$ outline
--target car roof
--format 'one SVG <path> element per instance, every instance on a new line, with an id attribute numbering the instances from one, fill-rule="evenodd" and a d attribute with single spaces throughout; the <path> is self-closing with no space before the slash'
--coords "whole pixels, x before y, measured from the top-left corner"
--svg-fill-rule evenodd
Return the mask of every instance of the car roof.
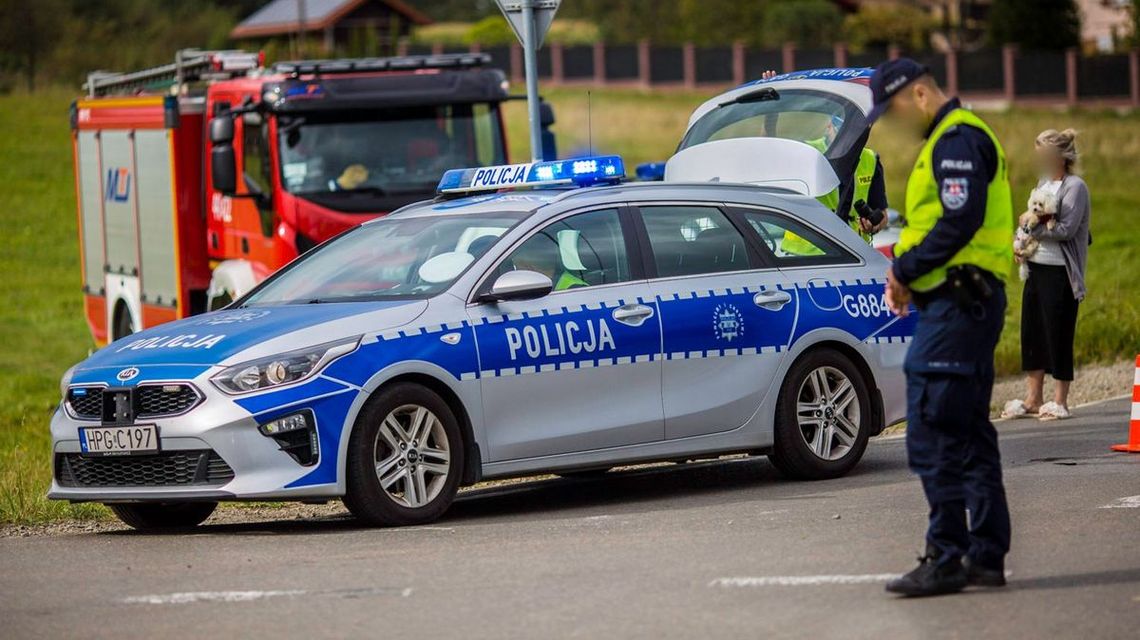
<path id="1" fill-rule="evenodd" d="M 548 212 L 552 215 L 565 210 L 598 204 L 673 201 L 695 201 L 750 204 L 794 211 L 802 207 L 817 204 L 814 199 L 786 189 L 748 184 L 701 182 L 624 182 L 616 184 L 581 187 L 503 191 L 449 199 L 443 198 L 411 204 L 386 217 L 411 218 L 496 213 L 521 213 L 527 216 Z"/>

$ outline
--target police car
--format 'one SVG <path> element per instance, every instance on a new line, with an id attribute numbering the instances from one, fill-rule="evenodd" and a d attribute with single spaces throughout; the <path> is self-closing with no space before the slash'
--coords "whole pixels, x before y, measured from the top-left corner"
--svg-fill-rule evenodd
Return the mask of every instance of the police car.
<path id="1" fill-rule="evenodd" d="M 438 197 L 350 230 L 296 260 L 224 310 L 159 326 L 114 342 L 67 372 L 61 382 L 62 402 L 51 423 L 54 470 L 50 498 L 107 503 L 127 524 L 143 529 L 193 526 L 206 519 L 220 500 L 318 501 L 339 498 L 363 521 L 381 526 L 430 522 L 445 512 L 460 486 L 499 477 L 597 471 L 623 464 L 747 453 L 767 455 L 788 477 L 837 478 L 854 468 L 870 437 L 904 416 L 902 363 L 914 320 L 892 317 L 882 299 L 887 260 L 813 199 L 836 184 L 834 173 L 819 152 L 799 142 L 737 139 L 695 146 L 670 159 L 665 182 L 623 184 L 624 164 L 615 156 L 448 171 L 440 181 Z M 783 236 L 793 233 L 814 247 L 808 254 L 782 250 Z"/>

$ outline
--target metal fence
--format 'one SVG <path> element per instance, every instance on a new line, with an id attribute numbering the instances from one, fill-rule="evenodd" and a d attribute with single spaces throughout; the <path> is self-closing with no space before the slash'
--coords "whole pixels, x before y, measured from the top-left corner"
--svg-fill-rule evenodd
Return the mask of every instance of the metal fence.
<path id="1" fill-rule="evenodd" d="M 855 52 L 840 44 L 831 49 L 798 49 L 790 45 L 774 50 L 750 48 L 740 45 L 709 47 L 652 45 L 645 41 L 636 44 L 548 45 L 538 52 L 539 75 L 546 85 L 577 84 L 632 86 L 647 88 L 727 87 L 760 77 L 764 70 L 788 71 L 821 67 L 872 66 L 889 58 L 907 54 L 929 66 L 936 78 L 951 92 L 975 99 L 997 99 L 1013 102 L 1036 102 L 1054 104 L 1106 103 L 1140 107 L 1140 56 L 1138 52 L 1085 56 L 1075 49 L 1064 51 L 1021 51 L 1011 46 L 967 52 L 916 52 L 911 55 L 896 47 Z M 403 46 L 403 53 L 442 53 L 472 50 L 490 53 L 495 64 L 508 71 L 513 80 L 521 82 L 523 56 L 519 46 L 462 48 Z"/>

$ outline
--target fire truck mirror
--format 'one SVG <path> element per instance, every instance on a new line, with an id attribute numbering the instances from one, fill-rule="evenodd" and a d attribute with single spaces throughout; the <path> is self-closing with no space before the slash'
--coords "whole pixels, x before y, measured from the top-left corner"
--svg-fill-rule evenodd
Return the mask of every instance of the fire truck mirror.
<path id="1" fill-rule="evenodd" d="M 236 192 L 236 164 L 233 146 L 227 142 L 223 144 L 215 144 L 211 151 L 211 179 L 215 190 L 223 194 L 233 196 Z"/>
<path id="2" fill-rule="evenodd" d="M 214 145 L 232 142 L 234 135 L 234 126 L 233 119 L 228 115 L 222 115 L 211 119 L 209 126 L 210 140 Z"/>

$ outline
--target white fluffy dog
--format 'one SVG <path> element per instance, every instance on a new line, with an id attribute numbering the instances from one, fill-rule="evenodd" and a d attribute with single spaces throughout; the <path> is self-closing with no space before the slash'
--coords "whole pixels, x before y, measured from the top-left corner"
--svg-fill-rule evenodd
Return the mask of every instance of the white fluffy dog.
<path id="1" fill-rule="evenodd" d="M 1032 229 L 1043 223 L 1050 229 L 1054 228 L 1058 204 L 1056 195 L 1040 188 L 1036 188 L 1031 191 L 1028 201 L 1028 210 L 1019 217 L 1013 244 L 1014 252 L 1019 259 L 1020 264 L 1019 273 L 1021 280 L 1026 280 L 1029 274 L 1027 261 L 1037 250 L 1040 243 L 1031 233 Z"/>

